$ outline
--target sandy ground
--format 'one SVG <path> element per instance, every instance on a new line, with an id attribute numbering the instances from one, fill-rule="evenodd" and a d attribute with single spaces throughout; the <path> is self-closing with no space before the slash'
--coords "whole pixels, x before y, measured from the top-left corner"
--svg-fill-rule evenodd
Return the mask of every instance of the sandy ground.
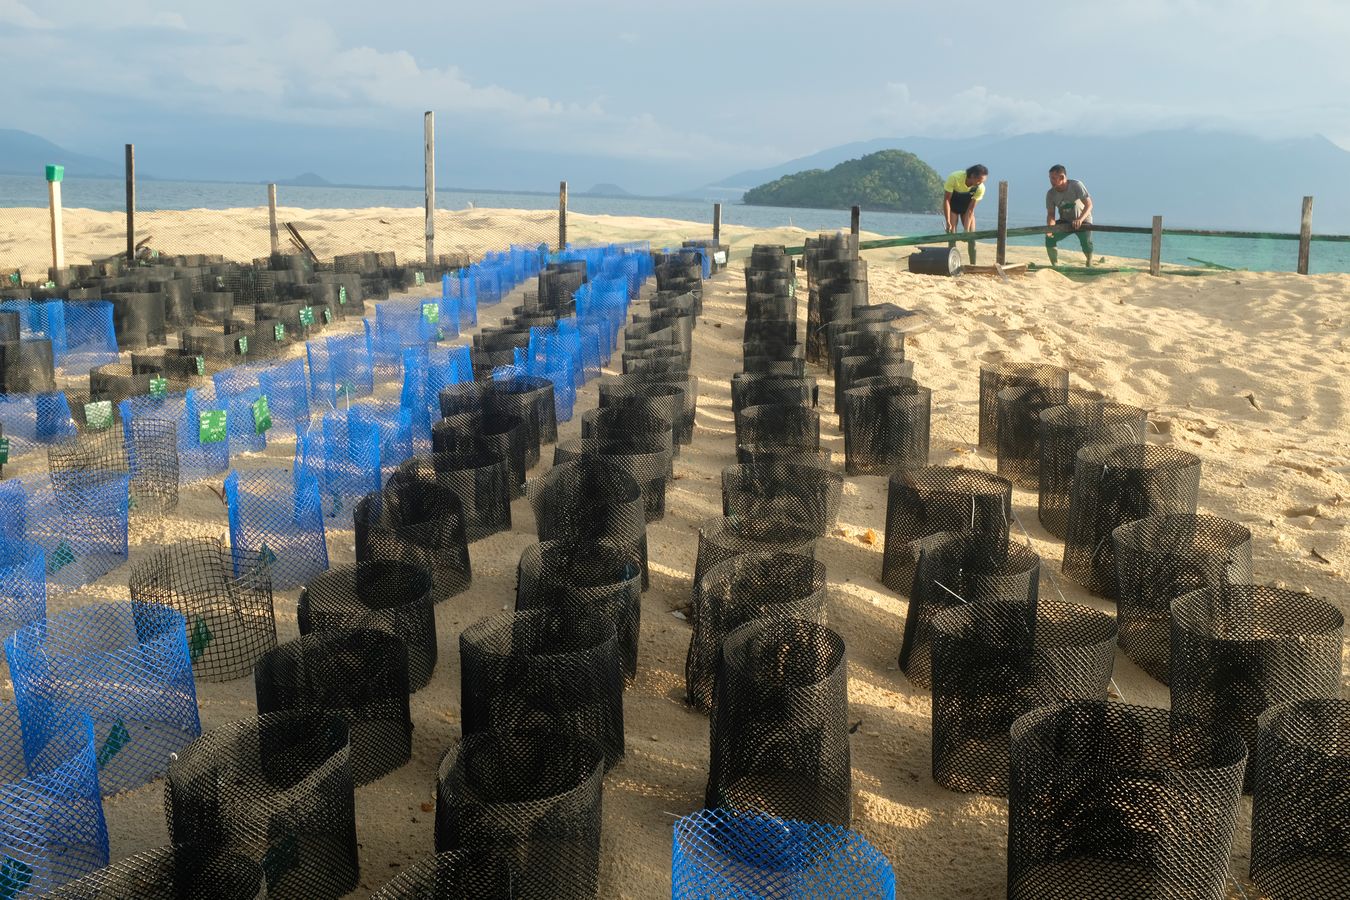
<path id="1" fill-rule="evenodd" d="M 1345 305 L 1350 277 L 1234 273 L 1201 278 L 1115 276 L 1079 283 L 1049 271 L 1013 278 L 968 277 L 952 280 L 908 275 L 900 253 L 868 252 L 872 302 L 890 301 L 925 312 L 928 327 L 907 340 L 919 379 L 933 390 L 932 461 L 994 468 L 994 459 L 975 448 L 978 366 L 1002 360 L 1054 362 L 1070 368 L 1074 382 L 1151 411 L 1151 441 L 1183 448 L 1202 458 L 1201 511 L 1237 520 L 1251 529 L 1257 580 L 1321 594 L 1350 609 L 1344 576 L 1350 565 L 1350 314 Z M 671 612 L 688 601 L 699 523 L 719 513 L 719 472 L 735 460 L 728 380 L 739 367 L 744 297 L 740 263 L 705 286 L 705 312 L 695 332 L 694 369 L 703 385 L 694 442 L 677 457 L 664 520 L 649 525 L 652 588 L 644 597 L 638 678 L 625 694 L 626 757 L 605 779 L 602 898 L 654 898 L 670 895 L 671 820 L 699 807 L 708 770 L 707 719 L 683 705 L 683 663 L 691 629 Z M 890 858 L 905 897 L 990 898 L 1005 892 L 1006 802 L 947 792 L 930 777 L 930 698 L 896 670 L 906 600 L 879 584 L 886 497 L 884 477 L 847 478 L 837 532 L 820 541 L 818 555 L 830 574 L 830 622 L 847 640 L 852 721 L 862 721 L 852 738 L 854 826 Z M 458 633 L 469 623 L 513 604 L 514 564 L 535 533 L 527 501 L 513 505 L 514 529 L 471 545 L 474 587 L 436 609 L 441 658 L 430 686 L 413 696 L 414 752 L 411 763 L 357 793 L 362 896 L 432 849 L 433 787 L 437 758 L 458 736 Z M 105 801 L 115 858 L 166 843 L 161 781 Z M 133 527 L 133 561 L 185 534 L 226 534 L 226 510 L 210 484 L 185 488 L 178 510 L 162 524 Z M 1112 610 L 1058 573 L 1063 546 L 1038 526 L 1035 494 L 1018 489 L 1014 497 L 1020 533 L 1045 559 L 1042 592 Z M 705 230 L 692 223 L 576 216 L 578 239 L 699 237 Z M 227 685 L 198 683 L 203 726 L 209 728 L 253 713 L 253 684 L 247 678 Z M 1132 703 L 1166 707 L 1169 693 L 1118 653 L 1114 677 L 1121 696 Z M 50 611 L 126 596 L 126 565 L 78 593 L 51 597 Z M 843 457 L 828 375 L 816 370 L 822 386 L 823 439 Z M 353 560 L 351 523 L 337 523 L 327 538 L 333 563 Z M 237 466 L 289 465 L 294 443 L 282 439 Z M 800 244 L 801 231 L 754 235 L 728 228 L 733 246 L 745 252 L 754 241 Z M 294 637 L 296 590 L 276 595 L 279 637 Z M 1243 800 L 1232 872 L 1246 872 L 1250 800 Z M 577 413 L 597 403 L 594 382 L 578 393 Z M 509 300 L 482 315 L 488 325 L 509 309 Z M 577 418 L 560 429 L 564 438 L 577 433 Z M 15 471 L 41 464 L 29 456 Z"/>

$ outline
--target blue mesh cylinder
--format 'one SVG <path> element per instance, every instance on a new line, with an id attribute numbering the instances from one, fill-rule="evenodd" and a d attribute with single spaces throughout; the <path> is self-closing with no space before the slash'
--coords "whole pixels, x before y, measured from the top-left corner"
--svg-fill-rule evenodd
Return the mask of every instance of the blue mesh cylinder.
<path id="1" fill-rule="evenodd" d="M 87 373 L 92 368 L 118 361 L 118 347 L 115 334 L 112 303 L 104 300 L 65 301 L 63 311 L 65 336 L 59 347 L 55 340 L 53 344 L 57 363 L 66 374 L 75 375 Z"/>
<path id="2" fill-rule="evenodd" d="M 477 326 L 477 300 L 474 280 L 466 278 L 462 270 L 456 274 L 446 273 L 442 279 L 442 302 L 447 305 L 442 310 L 443 316 L 446 309 L 453 309 L 458 318 L 459 328 L 465 329 Z"/>
<path id="3" fill-rule="evenodd" d="M 118 405 L 125 428 L 139 419 L 146 418 L 173 422 L 177 428 L 177 446 L 180 484 L 186 484 L 225 472 L 229 466 L 229 442 L 202 443 L 200 433 L 200 412 L 216 408 L 214 402 L 193 388 L 183 393 L 171 393 L 160 399 L 147 395 L 128 398 Z"/>
<path id="4" fill-rule="evenodd" d="M 217 373 L 214 377 L 215 392 L 218 403 L 227 411 L 227 429 L 231 455 L 248 452 L 260 452 L 266 448 L 266 433 L 256 431 L 252 405 L 264 394 L 259 381 L 257 368 L 250 366 L 238 366 Z"/>
<path id="5" fill-rule="evenodd" d="M 381 482 L 380 432 L 377 428 L 362 426 L 360 420 L 354 429 L 347 413 L 330 411 L 324 415 L 322 426 L 322 472 L 321 485 L 324 508 L 329 514 L 340 518 L 358 501 L 367 494 L 379 490 Z"/>
<path id="6" fill-rule="evenodd" d="M 347 412 L 349 434 L 358 436 L 373 433 L 377 435 L 379 451 L 379 471 L 380 481 L 376 485 L 376 489 L 396 471 L 399 465 L 413 455 L 413 439 L 411 411 L 403 408 L 398 403 L 365 401 L 359 404 L 353 404 Z"/>
<path id="7" fill-rule="evenodd" d="M 130 478 L 128 474 L 89 470 L 63 474 L 57 483 L 39 476 L 25 482 L 27 540 L 43 548 L 46 556 L 46 572 L 49 581 L 68 587 L 86 584 L 105 574 L 128 558 L 128 526 Z"/>
<path id="8" fill-rule="evenodd" d="M 759 900 L 766 897 L 847 898 L 851 900 L 894 900 L 896 894 L 895 876 L 889 860 L 858 834 L 836 826 L 780 819 L 760 813 L 704 809 L 675 821 L 672 860 L 672 900 Z"/>
<path id="9" fill-rule="evenodd" d="M 75 709 L 58 709 L 33 701 L 26 716 L 14 705 L 0 702 L 0 897 L 35 897 L 108 864 L 108 839 L 100 793 L 93 727 L 89 716 Z"/>
<path id="10" fill-rule="evenodd" d="M 46 618 L 46 554 L 40 546 L 21 541 L 11 542 L 0 532 L 0 637 L 7 637 L 22 627 Z M 0 511 L 5 505 L 0 500 Z"/>
<path id="11" fill-rule="evenodd" d="M 239 550 L 260 554 L 265 564 L 271 567 L 274 588 L 284 590 L 299 586 L 329 567 L 318 481 L 312 472 L 302 467 L 294 471 L 269 468 L 231 472 L 225 482 L 231 546 Z"/>
<path id="12" fill-rule="evenodd" d="M 308 341 L 306 346 L 310 378 L 310 400 L 321 408 L 336 407 L 341 399 L 366 396 L 373 392 L 374 384 L 372 352 L 368 334 L 349 334 Z"/>
<path id="13" fill-rule="evenodd" d="M 65 393 L 57 392 L 46 394 L 24 395 L 0 395 L 0 422 L 3 426 L 3 433 L 10 441 L 10 461 L 44 444 L 59 442 L 75 436 L 76 429 Z"/>
<path id="14" fill-rule="evenodd" d="M 310 421 L 310 411 L 306 368 L 304 360 L 298 358 L 290 361 L 271 365 L 261 370 L 258 375 L 259 386 L 268 399 L 269 411 L 275 425 L 292 426 Z"/>
<path id="15" fill-rule="evenodd" d="M 71 706 L 88 713 L 93 723 L 93 738 L 100 785 L 105 796 L 139 786 L 164 773 L 171 754 L 187 746 L 201 732 L 184 617 L 168 607 L 136 602 L 109 602 L 79 608 L 19 630 L 5 642 L 18 708 L 26 722 L 53 706 Z"/>

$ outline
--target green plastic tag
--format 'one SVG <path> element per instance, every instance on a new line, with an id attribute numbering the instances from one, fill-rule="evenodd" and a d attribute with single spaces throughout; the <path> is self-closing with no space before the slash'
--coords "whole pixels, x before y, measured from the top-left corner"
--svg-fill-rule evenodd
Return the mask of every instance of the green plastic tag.
<path id="1" fill-rule="evenodd" d="M 96 430 L 104 430 L 110 427 L 113 421 L 112 402 L 104 400 L 86 403 L 84 407 L 87 427 Z"/>
<path id="2" fill-rule="evenodd" d="M 430 324 L 439 323 L 440 315 L 439 303 L 424 303 L 422 306 L 422 316 L 424 320 Z"/>
<path id="3" fill-rule="evenodd" d="M 312 326 L 314 323 L 314 314 L 312 306 L 305 306 L 300 309 L 299 316 L 301 324 L 307 326 Z"/>
<path id="4" fill-rule="evenodd" d="M 223 442 L 226 437 L 226 410 L 204 410 L 199 413 L 199 443 L 203 445 Z"/>
<path id="5" fill-rule="evenodd" d="M 0 864 L 0 900 L 15 900 L 21 896 L 32 881 L 33 875 L 33 869 L 27 864 L 10 856 L 6 856 Z"/>
<path id="6" fill-rule="evenodd" d="M 107 738 L 97 754 L 96 761 L 99 768 L 103 768 L 117 753 L 131 742 L 131 736 L 122 719 L 118 718 L 115 722 Z"/>
<path id="7" fill-rule="evenodd" d="M 194 616 L 193 628 L 188 640 L 191 661 L 195 662 L 201 658 L 212 639 L 213 635 L 203 617 L 199 614 Z"/>
<path id="8" fill-rule="evenodd" d="M 339 293 L 339 304 L 346 304 L 347 300 L 347 291 L 345 286 L 340 286 Z M 17 275 L 17 271 L 15 274 Z"/>
<path id="9" fill-rule="evenodd" d="M 425 275 L 423 272 L 419 271 L 415 273 L 415 285 L 420 287 L 425 286 L 426 282 Z"/>
<path id="10" fill-rule="evenodd" d="M 278 323 L 274 325 L 273 333 L 275 342 L 284 342 L 286 333 L 284 323 Z"/>
<path id="11" fill-rule="evenodd" d="M 17 270 L 9 274 L 8 279 L 11 284 L 17 285 L 21 284 L 21 271 Z"/>
<path id="12" fill-rule="evenodd" d="M 248 340 L 247 336 L 242 336 L 237 339 L 237 346 L 240 355 L 246 355 L 248 351 Z"/>
<path id="13" fill-rule="evenodd" d="M 75 561 L 75 556 L 72 549 L 66 541 L 62 539 L 53 553 L 47 557 L 47 570 L 49 574 L 54 574 Z"/>
<path id="14" fill-rule="evenodd" d="M 332 322 L 332 313 L 331 308 L 326 306 L 322 309 L 324 324 L 328 324 Z"/>
<path id="15" fill-rule="evenodd" d="M 205 360 L 203 356 L 196 356 L 195 359 L 196 374 L 203 377 L 206 373 Z"/>
<path id="16" fill-rule="evenodd" d="M 260 556 L 264 565 L 269 567 L 275 563 L 277 559 L 276 555 L 272 551 L 264 541 L 260 548 Z"/>
<path id="17" fill-rule="evenodd" d="M 167 379 L 161 376 L 152 376 L 149 382 L 149 390 L 150 396 L 156 399 L 164 399 L 167 397 L 168 385 Z"/>
<path id="18" fill-rule="evenodd" d="M 267 395 L 261 395 L 251 406 L 255 429 L 255 433 L 262 434 L 272 427 L 273 422 L 270 414 Z"/>
<path id="19" fill-rule="evenodd" d="M 0 437 L 0 465 L 3 465 L 9 461 L 10 445 L 10 439 L 7 437 Z"/>

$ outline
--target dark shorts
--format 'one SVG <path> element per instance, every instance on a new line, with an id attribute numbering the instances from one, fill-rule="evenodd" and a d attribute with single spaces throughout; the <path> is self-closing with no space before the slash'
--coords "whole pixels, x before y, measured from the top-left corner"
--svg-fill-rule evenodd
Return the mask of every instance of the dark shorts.
<path id="1" fill-rule="evenodd" d="M 950 207 L 953 214 L 960 216 L 964 215 L 973 205 L 973 192 L 967 193 L 952 192 L 950 200 Z"/>

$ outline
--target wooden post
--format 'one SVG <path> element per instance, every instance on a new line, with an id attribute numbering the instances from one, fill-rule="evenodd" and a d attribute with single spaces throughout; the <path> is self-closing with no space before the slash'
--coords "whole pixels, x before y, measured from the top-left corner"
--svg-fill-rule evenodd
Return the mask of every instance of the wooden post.
<path id="1" fill-rule="evenodd" d="M 425 256 L 426 276 L 430 277 L 435 264 L 434 229 L 435 195 L 434 144 L 434 113 L 427 110 L 424 114 L 425 220 Z"/>
<path id="2" fill-rule="evenodd" d="M 277 221 L 277 185 L 269 182 L 268 187 L 269 221 L 271 254 L 279 254 L 279 237 Z"/>
<path id="3" fill-rule="evenodd" d="M 1152 227 L 1149 271 L 1152 276 L 1160 275 L 1162 238 L 1162 216 L 1153 216 L 1152 221 Z"/>
<path id="4" fill-rule="evenodd" d="M 1313 196 L 1304 196 L 1302 202 L 1301 221 L 1300 225 L 1297 267 L 1297 274 L 1309 275 L 1310 261 L 1310 249 L 1312 230 L 1312 216 Z"/>
<path id="5" fill-rule="evenodd" d="M 560 182 L 559 195 L 559 231 L 558 248 L 559 252 L 565 249 L 567 241 L 567 183 L 565 180 Z"/>
<path id="6" fill-rule="evenodd" d="M 722 211 L 722 203 L 713 203 L 713 210 L 712 237 L 714 246 L 720 244 L 720 238 Z"/>
<path id="7" fill-rule="evenodd" d="M 125 144 L 126 211 L 127 263 L 134 263 L 136 250 L 135 227 L 135 209 L 136 205 L 134 144 Z"/>
<path id="8" fill-rule="evenodd" d="M 58 284 L 65 284 L 61 184 L 64 172 L 63 165 L 46 165 L 45 173 L 49 188 L 49 206 L 51 230 L 52 268 L 48 278 Z"/>
<path id="9" fill-rule="evenodd" d="M 1008 187 L 1008 181 L 1000 181 L 998 187 L 997 235 L 996 244 L 996 264 L 1000 266 L 1006 265 L 1007 233 Z"/>
<path id="10" fill-rule="evenodd" d="M 853 259 L 857 259 L 859 255 L 860 221 L 860 206 L 851 206 L 850 225 L 850 251 Z"/>

